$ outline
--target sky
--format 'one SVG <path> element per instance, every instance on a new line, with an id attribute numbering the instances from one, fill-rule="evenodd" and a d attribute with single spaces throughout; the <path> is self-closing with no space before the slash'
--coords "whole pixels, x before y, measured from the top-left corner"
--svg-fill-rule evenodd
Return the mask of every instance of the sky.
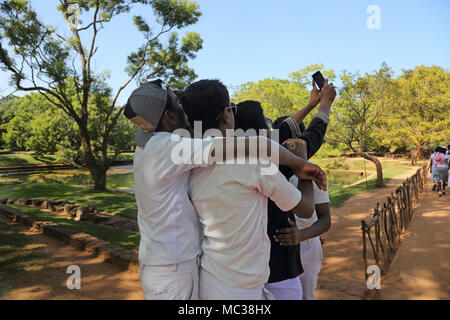
<path id="1" fill-rule="evenodd" d="M 314 1 L 292 0 L 196 0 L 202 13 L 198 23 L 180 31 L 181 36 L 187 31 L 197 31 L 203 40 L 203 48 L 189 64 L 195 71 L 200 79 L 212 78 L 220 80 L 231 88 L 250 81 L 256 82 L 265 78 L 276 78 L 287 79 L 289 74 L 314 63 L 323 63 L 326 69 L 334 69 L 338 76 L 343 69 L 352 72 L 373 72 L 385 61 L 398 76 L 402 69 L 413 68 L 418 65 L 437 65 L 450 70 L 450 0 L 326 0 Z M 132 24 L 132 15 L 139 14 L 153 22 L 153 15 L 150 7 L 138 6 L 130 13 L 113 19 L 100 34 L 98 44 L 99 48 L 93 65 L 97 74 L 107 70 L 110 74 L 109 84 L 114 92 L 129 78 L 124 71 L 128 54 L 143 44 L 143 38 Z M 31 0 L 32 6 L 45 23 L 55 25 L 64 35 L 69 35 L 69 31 L 56 9 L 57 0 Z M 374 5 L 379 8 L 379 29 L 368 29 L 367 20 L 373 15 L 373 11 L 368 13 L 367 8 Z M 14 91 L 8 85 L 8 76 L 3 73 L 0 77 L 0 97 Z M 136 85 L 133 81 L 119 98 L 119 104 L 123 104 Z"/>

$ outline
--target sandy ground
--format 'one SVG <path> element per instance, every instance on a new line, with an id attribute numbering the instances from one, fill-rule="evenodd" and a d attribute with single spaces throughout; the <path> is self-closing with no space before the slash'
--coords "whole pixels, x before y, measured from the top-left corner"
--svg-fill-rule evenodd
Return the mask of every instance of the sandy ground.
<path id="1" fill-rule="evenodd" d="M 421 202 L 404 238 L 385 279 L 382 284 L 380 299 L 450 299 L 450 194 L 441 197 L 435 192 L 431 191 L 431 182 L 426 187 Z"/>
<path id="2" fill-rule="evenodd" d="M 323 248 L 324 259 L 322 268 L 319 278 L 318 290 L 316 296 L 317 299 L 361 299 L 365 298 L 366 291 L 364 267 L 362 253 L 362 241 L 361 220 L 367 218 L 373 213 L 377 203 L 385 201 L 387 196 L 402 184 L 405 179 L 415 173 L 418 168 L 414 166 L 411 170 L 392 179 L 387 183 L 386 188 L 380 188 L 356 195 L 348 200 L 340 208 L 332 208 L 331 212 L 332 220 L 331 228 L 323 237 L 325 241 Z"/>
<path id="3" fill-rule="evenodd" d="M 8 222 L 4 217 L 0 216 L 0 224 L 8 223 L 10 228 L 9 232 L 20 232 L 31 241 L 23 249 L 31 250 L 35 253 L 43 255 L 42 265 L 29 268 L 18 276 L 4 279 L 0 279 L 0 288 L 4 286 L 8 289 L 5 295 L 0 296 L 0 300 L 11 299 L 23 299 L 27 300 L 46 299 L 143 299 L 140 283 L 137 274 L 121 270 L 115 266 L 101 261 L 60 241 L 40 233 L 31 232 L 21 224 Z M 68 290 L 66 283 L 71 274 L 65 273 L 69 265 L 79 265 L 81 272 L 81 289 Z"/>

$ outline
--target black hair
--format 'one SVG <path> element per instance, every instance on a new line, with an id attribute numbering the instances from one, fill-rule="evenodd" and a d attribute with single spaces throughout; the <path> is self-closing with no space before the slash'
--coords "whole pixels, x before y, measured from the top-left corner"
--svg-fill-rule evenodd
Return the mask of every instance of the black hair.
<path id="1" fill-rule="evenodd" d="M 188 117 L 188 119 L 192 127 L 195 121 L 202 121 L 202 133 L 209 129 L 218 128 L 219 120 L 216 119 L 226 107 L 230 105 L 229 93 L 225 85 L 218 80 L 201 80 L 191 84 L 184 92 L 181 97 L 181 103 Z"/>
<path id="2" fill-rule="evenodd" d="M 437 146 L 434 151 L 436 152 L 440 152 L 441 147 L 439 146 Z"/>
<path id="3" fill-rule="evenodd" d="M 260 102 L 251 100 L 246 101 L 242 102 L 237 105 L 237 113 L 235 119 L 235 129 L 241 129 L 245 131 L 249 129 L 261 130 L 262 129 L 268 129 L 268 128 Z"/>

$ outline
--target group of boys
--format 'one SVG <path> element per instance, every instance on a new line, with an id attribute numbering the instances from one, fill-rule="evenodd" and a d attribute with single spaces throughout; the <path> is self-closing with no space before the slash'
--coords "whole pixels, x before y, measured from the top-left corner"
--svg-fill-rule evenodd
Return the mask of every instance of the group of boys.
<path id="1" fill-rule="evenodd" d="M 325 173 L 317 166 L 306 161 L 318 151 L 324 140 L 331 105 L 337 95 L 334 86 L 326 82 L 320 93 L 314 84 L 309 104 L 294 115 L 275 121 L 271 132 L 260 104 L 255 101 L 245 101 L 237 105 L 231 104 L 227 88 L 219 80 L 203 80 L 193 83 L 184 91 L 176 94 L 159 80 L 146 83 L 134 91 L 128 100 L 124 115 L 138 125 L 134 163 L 135 194 L 138 208 L 138 223 L 141 236 L 139 249 L 140 279 L 145 299 L 259 300 L 264 299 L 313 299 L 322 260 L 322 254 L 319 236 L 330 227 L 330 213 Z M 306 129 L 303 124 L 302 119 L 320 102 L 320 110 Z M 242 129 L 243 137 L 233 135 L 235 129 Z M 199 122 L 202 131 L 191 135 Z M 274 163 L 280 166 L 275 170 L 268 170 Z"/>

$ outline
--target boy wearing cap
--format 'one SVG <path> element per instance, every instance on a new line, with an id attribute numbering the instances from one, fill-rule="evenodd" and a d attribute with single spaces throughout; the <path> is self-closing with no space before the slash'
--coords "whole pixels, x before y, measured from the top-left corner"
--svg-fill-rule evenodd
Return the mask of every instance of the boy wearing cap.
<path id="1" fill-rule="evenodd" d="M 171 134 L 177 129 L 189 128 L 186 115 L 175 94 L 169 89 L 162 89 L 160 80 L 144 84 L 132 93 L 127 103 L 124 114 L 140 127 L 136 135 L 136 149 L 134 163 L 135 194 L 138 207 L 138 223 L 141 236 L 139 251 L 140 277 L 145 299 L 198 299 L 198 258 L 200 254 L 201 232 L 197 213 L 188 197 L 188 181 L 191 168 L 211 166 L 216 146 L 214 138 L 208 140 L 184 138 Z M 291 167 L 298 175 L 325 184 L 323 171 L 316 166 L 309 165 L 274 142 L 268 145 L 279 149 L 280 162 Z M 187 146 L 190 152 L 183 155 L 183 161 L 173 161 L 172 156 L 174 147 Z M 204 154 L 211 155 L 206 162 L 201 159 Z M 246 143 L 246 155 L 248 155 L 248 143 Z M 226 142 L 222 148 L 226 149 Z"/>

